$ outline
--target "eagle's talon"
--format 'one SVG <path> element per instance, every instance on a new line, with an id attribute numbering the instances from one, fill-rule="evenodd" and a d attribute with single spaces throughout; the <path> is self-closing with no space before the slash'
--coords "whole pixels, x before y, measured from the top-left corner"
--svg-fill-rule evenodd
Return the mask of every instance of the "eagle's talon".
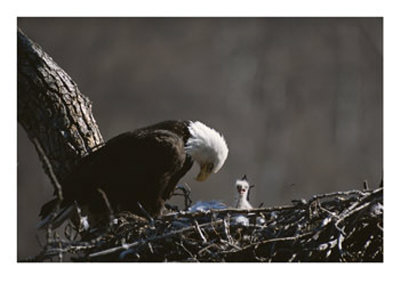
<path id="1" fill-rule="evenodd" d="M 178 193 L 173 194 L 175 195 L 183 195 L 185 199 L 185 210 L 187 210 L 192 204 L 193 203 L 190 197 L 191 193 L 191 189 L 187 183 L 182 184 L 184 185 L 177 185 L 175 189 L 177 190 L 181 190 L 182 192 L 182 194 Z"/>

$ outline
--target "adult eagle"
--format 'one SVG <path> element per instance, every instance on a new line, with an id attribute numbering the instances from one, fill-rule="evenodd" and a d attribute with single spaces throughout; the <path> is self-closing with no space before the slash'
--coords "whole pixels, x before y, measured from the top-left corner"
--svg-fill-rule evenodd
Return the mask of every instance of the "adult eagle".
<path id="1" fill-rule="evenodd" d="M 122 134 L 110 140 L 101 148 L 84 158 L 79 165 L 65 180 L 61 182 L 64 199 L 56 213 L 57 200 L 51 201 L 43 206 L 40 213 L 42 220 L 38 227 L 42 227 L 51 222 L 56 227 L 69 217 L 75 208 L 75 202 L 89 218 L 89 223 L 94 223 L 106 219 L 110 212 L 106 202 L 99 192 L 99 188 L 105 193 L 113 211 L 128 211 L 143 216 L 143 209 L 152 216 L 157 216 L 161 213 L 165 200 L 169 199 L 174 191 L 178 182 L 189 170 L 196 161 L 201 169 L 196 179 L 203 182 L 212 172 L 217 173 L 223 165 L 228 155 L 228 148 L 222 135 L 215 130 L 198 121 L 165 121 L 153 125 Z"/>

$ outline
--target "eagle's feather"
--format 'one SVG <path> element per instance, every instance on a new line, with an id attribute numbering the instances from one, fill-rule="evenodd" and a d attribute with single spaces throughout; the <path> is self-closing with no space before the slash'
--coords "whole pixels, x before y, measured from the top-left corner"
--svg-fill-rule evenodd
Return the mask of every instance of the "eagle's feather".
<path id="1" fill-rule="evenodd" d="M 67 207 L 72 206 L 75 201 L 85 214 L 89 215 L 89 222 L 96 222 L 106 218 L 109 212 L 106 202 L 98 189 L 104 191 L 113 210 L 118 211 L 129 211 L 136 214 L 142 215 L 144 210 L 153 217 L 160 215 L 165 200 L 169 199 L 175 189 L 178 182 L 192 167 L 194 160 L 201 165 L 210 161 L 210 165 L 222 165 L 226 159 L 227 149 L 225 142 L 222 136 L 215 141 L 214 130 L 204 126 L 210 130 L 214 145 L 216 144 L 222 148 L 224 152 L 223 161 L 217 154 L 221 155 L 220 150 L 207 147 L 200 150 L 207 150 L 207 157 L 202 156 L 204 161 L 196 161 L 196 152 L 188 153 L 186 146 L 189 138 L 193 138 L 192 122 L 186 121 L 166 121 L 151 126 L 124 133 L 110 140 L 103 146 L 83 159 L 77 168 L 61 183 L 64 199 L 60 207 L 60 211 L 65 211 Z M 47 203 L 42 209 L 40 216 L 44 219 L 49 215 L 52 205 Z M 206 138 L 207 132 L 202 132 L 202 138 Z M 210 172 L 215 169 L 209 169 Z"/>

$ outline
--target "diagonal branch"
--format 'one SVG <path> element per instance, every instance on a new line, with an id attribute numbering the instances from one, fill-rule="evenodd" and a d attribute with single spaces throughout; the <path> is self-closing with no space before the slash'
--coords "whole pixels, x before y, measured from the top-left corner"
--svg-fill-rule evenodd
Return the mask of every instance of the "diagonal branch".
<path id="1" fill-rule="evenodd" d="M 49 162 L 56 178 L 61 181 L 65 176 L 76 164 L 78 160 L 103 143 L 103 139 L 92 113 L 92 108 L 90 100 L 80 92 L 76 84 L 64 70 L 59 67 L 41 47 L 29 39 L 22 31 L 18 29 L 18 122 L 22 125 L 31 141 L 36 140 L 36 150 L 39 146 L 49 161 L 45 161 L 42 155 L 38 153 L 47 174 L 52 177 L 45 163 Z"/>

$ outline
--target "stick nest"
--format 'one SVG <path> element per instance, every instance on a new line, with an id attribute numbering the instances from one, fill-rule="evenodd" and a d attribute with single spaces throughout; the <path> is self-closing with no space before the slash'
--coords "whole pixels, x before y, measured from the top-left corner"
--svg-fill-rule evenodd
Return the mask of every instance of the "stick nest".
<path id="1" fill-rule="evenodd" d="M 191 212 L 181 211 L 166 214 L 157 219 L 145 219 L 126 212 L 115 215 L 105 227 L 97 229 L 89 234 L 75 234 L 71 226 L 65 227 L 64 237 L 53 231 L 48 232 L 47 241 L 40 254 L 26 260 L 31 261 L 113 261 L 160 262 L 164 261 L 197 262 L 300 262 L 323 261 L 340 262 L 383 261 L 383 188 L 372 190 L 350 191 L 316 195 L 308 200 L 294 200 L 292 205 L 248 210 L 226 209 Z"/>

